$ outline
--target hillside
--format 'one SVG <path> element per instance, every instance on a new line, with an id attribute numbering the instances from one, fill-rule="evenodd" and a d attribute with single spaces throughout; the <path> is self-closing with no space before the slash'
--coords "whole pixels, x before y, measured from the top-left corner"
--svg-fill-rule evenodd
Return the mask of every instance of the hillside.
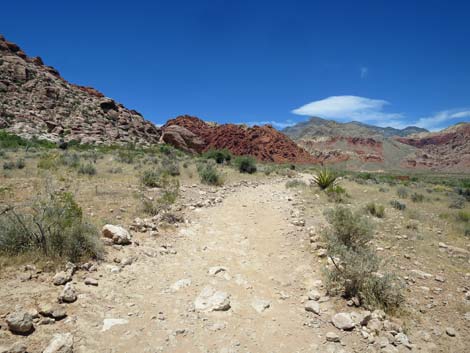
<path id="1" fill-rule="evenodd" d="M 376 138 L 397 136 L 404 137 L 416 133 L 429 132 L 425 129 L 412 126 L 401 129 L 397 129 L 390 127 L 381 127 L 355 122 L 342 123 L 317 117 L 312 117 L 307 121 L 301 122 L 293 126 L 285 128 L 283 132 L 290 137 L 294 139 L 302 139 L 325 136 L 336 136 L 359 137 L 367 136 Z"/>
<path id="2" fill-rule="evenodd" d="M 227 149 L 236 155 L 250 155 L 261 161 L 281 163 L 313 163 L 318 162 L 309 153 L 297 145 L 285 135 L 270 126 L 257 126 L 249 127 L 233 124 L 224 124 L 220 125 L 207 123 L 198 118 L 189 116 L 181 116 L 170 120 L 162 127 L 163 133 L 162 140 L 184 150 L 192 152 L 203 152 L 212 149 Z"/>
<path id="3" fill-rule="evenodd" d="M 75 85 L 68 82 L 62 78 L 57 70 L 44 64 L 40 57 L 28 57 L 19 46 L 8 41 L 0 34 L 0 128 L 27 138 L 35 137 L 56 142 L 61 140 L 68 141 L 74 140 L 82 143 L 105 144 L 126 143 L 149 144 L 158 142 L 160 135 L 160 130 L 153 124 L 143 118 L 141 114 L 134 110 L 130 110 L 92 88 Z"/>
<path id="4" fill-rule="evenodd" d="M 342 167 L 355 170 L 360 169 L 376 170 L 381 169 L 389 170 L 398 169 L 430 169 L 438 171 L 461 172 L 470 170 L 470 129 L 468 123 L 461 123 L 439 132 L 432 132 L 416 127 L 408 127 L 404 129 L 384 128 L 355 122 L 341 123 L 314 117 L 309 120 L 282 130 L 317 159 L 324 163 L 331 164 L 336 164 L 340 163 Z"/>

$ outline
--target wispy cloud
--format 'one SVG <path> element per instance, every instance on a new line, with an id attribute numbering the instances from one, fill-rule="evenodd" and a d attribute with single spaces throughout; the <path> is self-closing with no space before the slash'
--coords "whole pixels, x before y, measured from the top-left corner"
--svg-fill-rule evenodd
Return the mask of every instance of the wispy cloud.
<path id="1" fill-rule="evenodd" d="M 360 75 L 361 79 L 365 79 L 367 77 L 369 69 L 367 68 L 369 67 L 361 67 L 360 70 Z"/>
<path id="2" fill-rule="evenodd" d="M 415 125 L 421 127 L 431 130 L 435 130 L 449 125 L 449 123 L 455 123 L 461 120 L 464 122 L 467 117 L 470 121 L 470 109 L 453 109 L 451 110 L 447 110 L 441 111 L 431 116 L 418 119 Z"/>
<path id="3" fill-rule="evenodd" d="M 389 101 L 356 96 L 332 96 L 324 99 L 311 102 L 292 111 L 295 115 L 314 116 L 345 122 L 346 121 L 357 121 L 384 127 L 404 128 L 412 125 L 425 128 L 429 130 L 437 130 L 458 122 L 470 120 L 470 108 L 460 109 L 454 109 L 441 111 L 429 116 L 416 119 L 408 117 L 401 113 L 386 112 L 385 108 L 390 105 Z"/>
<path id="4" fill-rule="evenodd" d="M 384 107 L 390 104 L 388 101 L 356 96 L 332 96 L 327 98 L 309 103 L 291 112 L 298 115 L 315 116 L 343 121 L 349 121 L 353 120 L 357 121 L 377 124 L 382 123 L 393 124 L 405 117 L 399 113 L 388 113 L 384 111 Z"/>

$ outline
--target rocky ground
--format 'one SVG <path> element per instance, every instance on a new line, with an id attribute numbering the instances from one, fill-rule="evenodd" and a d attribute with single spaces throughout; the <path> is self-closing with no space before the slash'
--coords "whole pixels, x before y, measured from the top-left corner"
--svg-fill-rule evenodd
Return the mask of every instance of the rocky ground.
<path id="1" fill-rule="evenodd" d="M 320 198 L 304 199 L 304 193 L 285 188 L 285 178 L 258 182 L 242 182 L 216 189 L 188 185 L 184 187 L 181 204 L 185 221 L 164 232 L 150 219 L 137 219 L 121 228 L 106 227 L 106 260 L 101 263 L 88 263 L 76 268 L 70 265 L 58 273 L 43 272 L 32 265 L 19 268 L 9 268 L 1 273 L 0 306 L 0 352 L 285 352 L 464 352 L 469 342 L 468 317 L 466 327 L 459 324 L 463 318 L 458 318 L 454 324 L 409 320 L 405 317 L 391 318 L 380 311 L 368 312 L 360 308 L 349 307 L 343 299 L 327 297 L 323 284 L 324 253 L 315 239 L 325 222 L 319 208 L 313 213 L 308 209 Z M 410 269 L 420 286 L 409 286 L 440 306 L 447 282 L 453 274 L 435 275 L 427 273 L 417 264 Z M 423 289 L 425 284 L 433 288 Z"/>

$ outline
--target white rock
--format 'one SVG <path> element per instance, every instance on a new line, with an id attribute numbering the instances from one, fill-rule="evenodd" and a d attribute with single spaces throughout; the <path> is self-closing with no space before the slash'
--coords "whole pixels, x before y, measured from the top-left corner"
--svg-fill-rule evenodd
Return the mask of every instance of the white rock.
<path id="1" fill-rule="evenodd" d="M 95 279 L 91 277 L 86 277 L 84 281 L 85 285 L 99 286 L 98 285 L 98 281 Z"/>
<path id="2" fill-rule="evenodd" d="M 185 288 L 191 285 L 191 279 L 180 279 L 171 285 L 170 289 L 174 292 L 175 292 L 183 288 Z"/>
<path id="3" fill-rule="evenodd" d="M 310 300 L 318 301 L 321 297 L 321 296 L 320 292 L 314 289 L 313 289 L 309 291 L 307 295 Z"/>
<path id="4" fill-rule="evenodd" d="M 63 285 L 68 282 L 72 280 L 72 276 L 71 276 L 70 272 L 61 271 L 57 273 L 56 273 L 53 278 L 53 284 L 58 286 L 59 285 Z"/>
<path id="5" fill-rule="evenodd" d="M 62 334 L 55 334 L 53 338 L 50 342 L 46 349 L 42 352 L 45 353 L 73 353 L 73 345 L 74 341 L 73 336 L 71 333 L 66 333 Z"/>
<path id="6" fill-rule="evenodd" d="M 340 340 L 340 336 L 333 332 L 327 332 L 326 336 L 326 340 L 329 342 L 339 342 Z"/>
<path id="7" fill-rule="evenodd" d="M 103 326 L 101 332 L 104 332 L 110 329 L 114 326 L 119 325 L 123 325 L 128 324 L 129 321 L 125 319 L 121 319 L 109 318 L 103 320 Z"/>
<path id="8" fill-rule="evenodd" d="M 262 313 L 263 312 L 270 307 L 271 303 L 269 300 L 265 300 L 256 298 L 252 301 L 251 305 L 258 313 Z"/>
<path id="9" fill-rule="evenodd" d="M 112 239 L 114 244 L 126 245 L 131 243 L 131 236 L 129 232 L 125 229 L 119 226 L 112 225 L 110 224 L 106 224 L 102 229 L 102 235 L 106 238 Z"/>
<path id="10" fill-rule="evenodd" d="M 230 296 L 227 292 L 218 291 L 210 286 L 205 286 L 201 292 L 194 302 L 195 309 L 201 311 L 225 311 L 230 309 Z"/>
<path id="11" fill-rule="evenodd" d="M 348 313 L 338 313 L 334 315 L 332 319 L 333 325 L 339 329 L 344 330 L 352 330 L 355 326 L 350 314 Z"/>
<path id="12" fill-rule="evenodd" d="M 59 298 L 58 296 L 59 302 L 70 303 L 71 303 L 77 300 L 77 295 L 74 286 L 70 282 L 66 284 L 62 292 L 59 296 Z"/>
<path id="13" fill-rule="evenodd" d="M 305 306 L 305 310 L 309 312 L 312 312 L 318 315 L 320 315 L 321 310 L 320 307 L 319 303 L 313 300 L 310 300 L 306 302 Z"/>

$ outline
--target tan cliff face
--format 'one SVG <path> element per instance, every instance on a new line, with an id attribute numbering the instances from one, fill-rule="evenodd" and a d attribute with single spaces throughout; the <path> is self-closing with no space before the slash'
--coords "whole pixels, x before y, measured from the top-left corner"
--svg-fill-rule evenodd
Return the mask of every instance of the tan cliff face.
<path id="1" fill-rule="evenodd" d="M 33 58 L 29 57 L 15 44 L 8 41 L 0 34 L 0 128 L 27 138 L 33 137 L 50 140 L 56 142 L 61 140 L 97 144 L 111 144 L 134 143 L 143 145 L 157 143 L 160 137 L 160 130 L 152 123 L 144 119 L 140 113 L 126 108 L 122 105 L 105 96 L 94 88 L 75 85 L 68 82 L 62 78 L 57 70 L 44 64 L 41 58 L 37 57 Z"/>

